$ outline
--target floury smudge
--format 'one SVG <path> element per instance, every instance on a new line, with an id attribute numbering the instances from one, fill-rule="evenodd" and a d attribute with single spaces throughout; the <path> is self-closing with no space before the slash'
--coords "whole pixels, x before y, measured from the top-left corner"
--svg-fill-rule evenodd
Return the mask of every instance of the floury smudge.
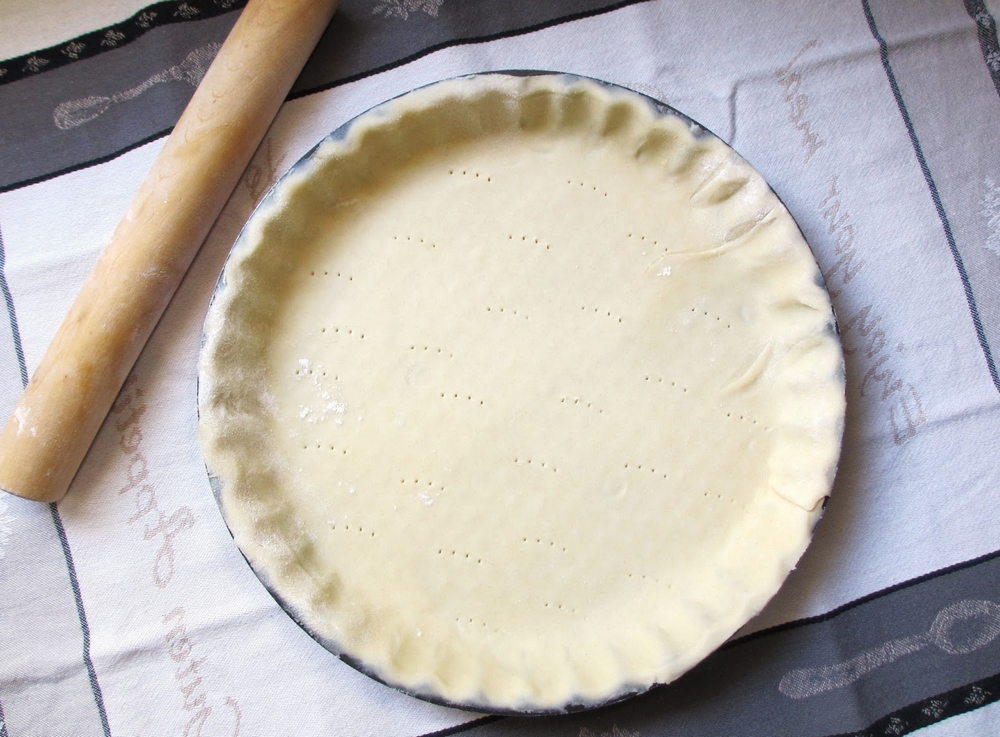
<path id="1" fill-rule="evenodd" d="M 147 411 L 144 394 L 133 374 L 125 383 L 110 415 L 119 436 L 119 447 L 127 459 L 125 482 L 118 490 L 118 496 L 130 496 L 135 507 L 127 519 L 129 525 L 142 524 L 142 539 L 156 545 L 150 573 L 153 584 L 160 589 L 166 589 L 174 579 L 176 556 L 175 539 L 195 524 L 194 514 L 188 506 L 181 506 L 169 511 L 163 508 L 150 474 L 149 462 L 143 451 L 143 433 L 141 419 Z M 181 607 L 176 607 L 161 618 L 165 629 L 164 641 L 168 655 L 177 665 L 174 675 L 182 700 L 182 707 L 189 715 L 182 734 L 186 737 L 200 737 L 204 734 L 239 736 L 241 710 L 236 700 L 228 696 L 224 698 L 220 708 L 214 709 L 204 690 L 199 688 L 202 681 L 199 670 L 208 657 L 195 657 L 195 644 L 189 637 L 184 621 L 185 610 Z"/>
<path id="2" fill-rule="evenodd" d="M 874 302 L 870 302 L 853 313 L 840 315 L 840 329 L 846 357 L 854 356 L 863 362 L 858 395 L 871 398 L 887 411 L 893 440 L 896 445 L 903 445 L 914 437 L 927 418 L 916 386 L 906 380 L 892 364 L 892 356 L 906 351 L 902 343 L 890 348 L 890 341 Z M 866 264 L 857 247 L 855 221 L 844 201 L 836 175 L 831 175 L 825 195 L 818 203 L 821 218 L 832 241 L 830 245 L 834 260 L 826 265 L 825 277 L 831 298 L 837 299 L 856 276 L 862 273 Z M 776 71 L 775 77 L 783 89 L 783 98 L 788 108 L 790 123 L 803 135 L 800 143 L 807 165 L 827 142 L 808 115 L 810 98 L 803 90 L 803 75 L 794 68 L 819 42 L 812 39 L 798 51 L 787 65 Z"/>

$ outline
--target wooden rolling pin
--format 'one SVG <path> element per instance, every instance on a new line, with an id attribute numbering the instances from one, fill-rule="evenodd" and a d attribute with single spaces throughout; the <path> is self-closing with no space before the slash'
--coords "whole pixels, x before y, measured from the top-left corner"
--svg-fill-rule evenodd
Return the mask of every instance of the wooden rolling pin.
<path id="1" fill-rule="evenodd" d="M 0 437 L 0 488 L 26 498 L 47 502 L 62 499 L 143 347 L 334 12 L 337 0 L 250 0 L 194 94 L 43 357 Z"/>

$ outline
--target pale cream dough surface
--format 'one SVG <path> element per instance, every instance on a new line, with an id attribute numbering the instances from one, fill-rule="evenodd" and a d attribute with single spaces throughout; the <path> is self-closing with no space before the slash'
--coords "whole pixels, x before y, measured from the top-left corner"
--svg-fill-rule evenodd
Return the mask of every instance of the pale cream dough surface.
<path id="1" fill-rule="evenodd" d="M 238 543 L 268 586 L 312 633 L 380 679 L 422 696 L 485 709 L 547 710 L 598 702 L 677 677 L 725 640 L 770 598 L 807 545 L 838 460 L 844 405 L 841 351 L 816 265 L 790 216 L 757 173 L 713 136 L 694 137 L 682 118 L 657 115 L 638 97 L 563 78 L 484 77 L 447 82 L 403 97 L 353 125 L 344 140 L 329 141 L 286 179 L 253 219 L 236 247 L 207 321 L 200 390 L 202 440 L 210 472 L 220 480 L 222 509 Z"/>

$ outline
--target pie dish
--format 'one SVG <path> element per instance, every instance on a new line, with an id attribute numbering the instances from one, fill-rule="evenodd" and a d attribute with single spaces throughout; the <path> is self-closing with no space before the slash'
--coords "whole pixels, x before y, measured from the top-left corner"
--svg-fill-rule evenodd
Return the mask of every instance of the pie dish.
<path id="1" fill-rule="evenodd" d="M 604 704 L 678 677 L 714 650 L 765 605 L 805 550 L 832 484 L 840 449 L 845 403 L 842 352 L 829 299 L 815 261 L 791 216 L 758 173 L 719 139 L 675 111 L 629 90 L 568 75 L 489 74 L 444 81 L 391 100 L 332 133 L 283 177 L 250 218 L 232 251 L 207 316 L 199 372 L 200 440 L 222 513 L 240 549 L 268 590 L 318 642 L 370 676 L 422 699 L 495 713 L 557 713 Z"/>

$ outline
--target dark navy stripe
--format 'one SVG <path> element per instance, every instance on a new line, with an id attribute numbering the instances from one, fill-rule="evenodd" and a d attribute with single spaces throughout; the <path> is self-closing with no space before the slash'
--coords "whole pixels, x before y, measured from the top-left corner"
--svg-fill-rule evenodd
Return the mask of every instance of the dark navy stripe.
<path id="1" fill-rule="evenodd" d="M 536 32 L 567 23 L 605 14 L 630 6 L 654 0 L 620 0 L 606 6 L 564 15 L 537 23 L 510 30 L 487 34 L 469 36 L 457 38 L 430 45 L 406 56 L 378 66 L 319 85 L 296 91 L 289 95 L 289 101 L 351 83 L 401 67 L 441 50 L 459 46 L 486 43 Z"/>
<path id="2" fill-rule="evenodd" d="M 947 242 L 960 276 L 977 336 L 984 355 L 989 373 L 996 389 L 1000 393 L 1000 376 L 990 350 L 963 260 L 956 244 L 949 220 L 943 206 L 938 190 L 927 163 L 889 60 L 887 44 L 878 29 L 868 0 L 861 0 L 870 31 L 879 46 L 881 61 L 892 90 L 896 103 L 905 125 L 912 145 L 944 231 Z"/>
<path id="3" fill-rule="evenodd" d="M 446 737 L 468 731 L 500 720 L 504 717 L 496 716 L 486 716 L 459 725 L 430 733 L 424 733 L 418 737 Z"/>
<path id="4" fill-rule="evenodd" d="M 90 653 L 90 633 L 76 572 L 68 540 L 56 503 L 49 504 L 52 519 L 55 526 L 68 571 L 69 578 L 81 627 L 83 640 L 83 659 L 102 725 L 104 737 L 111 736 L 101 690 Z M 5 274 L 5 252 L 2 239 L 2 231 L 0 231 L 0 289 L 3 293 L 9 316 L 23 386 L 28 384 L 28 376 L 12 297 L 9 290 Z M 6 731 L 0 733 L 0 737 L 5 737 Z"/>
<path id="5" fill-rule="evenodd" d="M 6 725 L 6 721 L 3 710 L 2 705 L 0 703 L 0 737 L 8 737 L 8 733 Z"/>
<path id="6" fill-rule="evenodd" d="M 982 0 L 965 0 L 965 7 L 971 18 L 976 22 L 979 41 L 982 54 L 996 91 L 1000 96 L 1000 43 L 998 39 L 996 22 Z"/>
<path id="7" fill-rule="evenodd" d="M 883 716 L 862 730 L 828 737 L 878 737 L 908 734 L 943 720 L 1000 700 L 1000 674 L 996 674 L 955 689 L 928 697 Z M 754 633 L 725 644 L 724 649 L 784 631 L 829 620 L 853 608 L 910 587 L 1000 558 L 999 550 L 937 570 L 867 595 L 819 616 L 798 620 Z M 436 737 L 466 732 L 499 720 L 504 717 L 490 716 L 420 737 Z"/>
<path id="8" fill-rule="evenodd" d="M 745 636 L 729 640 L 722 648 L 728 648 L 777 633 L 827 621 L 859 606 L 926 582 L 938 578 L 988 562 L 1000 557 L 1000 549 L 978 557 L 942 568 L 865 595 L 820 615 L 794 620 L 754 632 Z"/>
<path id="9" fill-rule="evenodd" d="M 71 586 L 81 627 L 83 639 L 83 660 L 87 670 L 91 688 L 93 692 L 103 731 L 105 737 L 111 736 L 101 690 L 90 652 L 90 633 L 79 585 L 69 544 L 61 518 L 58 512 L 57 504 L 53 502 L 49 505 L 52 519 L 57 531 L 62 549 L 66 562 Z"/>
<path id="10" fill-rule="evenodd" d="M 0 194 L 56 178 L 70 173 L 106 163 L 156 140 L 168 136 L 172 130 L 172 126 L 147 137 L 106 155 L 70 166 L 65 168 L 13 183 L 6 186 L 0 186 Z"/>
<path id="11" fill-rule="evenodd" d="M 21 56 L 0 61 L 0 85 L 22 80 L 110 51 L 123 48 L 154 28 L 183 22 L 203 20 L 236 11 L 246 5 L 246 0 L 169 0 L 148 6 L 129 18 L 117 24 L 90 32 L 65 42 Z"/>
<path id="12" fill-rule="evenodd" d="M 0 229 L 0 288 L 8 313 L 15 353 L 17 358 L 22 386 L 28 384 L 28 377 L 21 339 L 12 297 L 5 273 L 5 252 L 2 231 Z"/>
<path id="13" fill-rule="evenodd" d="M 574 21 L 596 16 L 652 0 L 621 0 L 602 7 L 561 16 L 534 24 L 501 32 L 463 37 L 429 45 L 402 58 L 325 83 L 292 92 L 287 99 L 294 100 L 351 83 L 395 69 L 446 48 L 483 43 L 519 36 Z M 139 141 L 100 157 L 26 179 L 0 186 L 0 194 L 51 179 L 113 160 L 126 153 L 169 134 L 172 127 L 147 136 Z"/>
<path id="14" fill-rule="evenodd" d="M 969 712 L 1000 700 L 1000 673 L 969 684 L 923 699 L 884 716 L 862 730 L 828 736 L 831 737 L 898 737 L 909 734 L 954 716 Z"/>

